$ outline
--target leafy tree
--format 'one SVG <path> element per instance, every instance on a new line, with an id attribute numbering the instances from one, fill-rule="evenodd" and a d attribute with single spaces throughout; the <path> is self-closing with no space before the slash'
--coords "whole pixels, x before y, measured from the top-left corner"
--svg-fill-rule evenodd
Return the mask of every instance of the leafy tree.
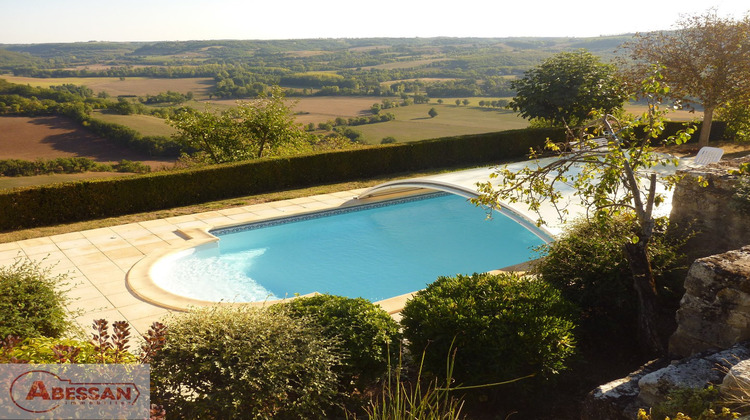
<path id="1" fill-rule="evenodd" d="M 351 142 L 356 143 L 360 143 L 364 140 L 363 139 L 362 133 L 349 127 L 345 127 L 339 131 L 341 135 L 349 139 Z"/>
<path id="2" fill-rule="evenodd" d="M 475 203 L 494 207 L 500 202 L 523 202 L 529 205 L 530 210 L 539 212 L 542 205 L 547 201 L 557 212 L 562 221 L 567 218 L 566 199 L 559 189 L 561 183 L 573 187 L 573 196 L 580 199 L 588 217 L 596 223 L 610 223 L 615 216 L 624 215 L 632 220 L 635 232 L 623 246 L 638 298 L 638 335 L 642 349 L 649 354 L 662 353 L 663 347 L 656 325 L 659 302 L 649 255 L 649 248 L 656 224 L 652 209 L 664 200 L 656 191 L 657 178 L 654 172 L 643 172 L 657 165 L 671 165 L 675 161 L 653 152 L 650 142 L 661 134 L 665 112 L 660 110 L 659 102 L 670 90 L 660 80 L 660 74 L 656 70 L 651 78 L 643 82 L 644 95 L 649 101 L 648 111 L 641 117 L 648 123 L 637 138 L 634 129 L 605 114 L 598 122 L 576 131 L 568 130 L 569 142 L 565 144 L 555 144 L 548 140 L 546 148 L 558 152 L 559 158 L 545 164 L 531 165 L 517 172 L 501 167 L 492 175 L 496 180 L 479 185 L 480 197 Z M 586 133 L 593 129 L 608 139 L 607 146 L 597 147 Z M 680 144 L 687 140 L 693 129 L 689 128 L 668 140 Z M 573 139 L 582 143 L 573 151 L 570 143 Z M 675 177 L 663 180 L 669 184 L 676 182 Z M 544 223 L 539 213 L 539 224 Z"/>
<path id="3" fill-rule="evenodd" d="M 740 101 L 750 99 L 750 14 L 739 21 L 719 17 L 715 10 L 709 10 L 705 14 L 684 18 L 678 22 L 676 30 L 667 32 L 655 32 L 636 35 L 636 40 L 626 45 L 631 57 L 638 62 L 662 65 L 664 78 L 672 88 L 671 96 L 681 100 L 702 104 L 704 111 L 704 117 L 699 139 L 699 146 L 707 146 L 714 112 L 718 108 L 732 101 Z"/>
<path id="4" fill-rule="evenodd" d="M 256 157 L 261 158 L 267 150 L 272 152 L 286 146 L 292 146 L 302 141 L 305 137 L 303 128 L 295 122 L 295 118 L 290 106 L 285 103 L 283 91 L 277 86 L 270 90 L 270 94 L 261 94 L 258 100 L 232 108 L 230 114 L 239 120 L 238 124 L 242 136 L 251 140 L 256 150 Z"/>
<path id="5" fill-rule="evenodd" d="M 455 100 L 456 106 L 460 106 L 461 102 L 461 100 L 459 99 L 457 99 Z"/>
<path id="6" fill-rule="evenodd" d="M 513 82 L 512 86 L 518 91 L 508 106 L 526 119 L 543 119 L 551 121 L 557 126 L 574 127 L 586 121 L 591 111 L 595 109 L 610 113 L 617 109 L 621 108 L 627 96 L 623 84 L 616 75 L 615 66 L 601 62 L 599 58 L 584 50 L 573 52 L 562 52 L 550 58 L 537 67 L 526 72 L 524 78 Z"/>
<path id="7" fill-rule="evenodd" d="M 229 112 L 218 114 L 210 110 L 202 112 L 189 108 L 184 108 L 167 121 L 180 132 L 174 137 L 188 149 L 196 150 L 195 154 L 203 157 L 211 163 L 222 163 L 250 159 L 253 155 L 249 139 L 242 138 L 238 135 L 237 124 Z"/>
<path id="8" fill-rule="evenodd" d="M 465 100 L 462 100 L 463 105 L 468 106 L 470 103 L 471 102 L 467 99 L 463 99 Z"/>
<path id="9" fill-rule="evenodd" d="M 184 109 L 169 120 L 171 125 L 179 130 L 178 139 L 189 147 L 205 154 L 212 163 L 222 163 L 262 157 L 266 154 L 280 152 L 283 148 L 296 146 L 306 137 L 303 127 L 295 123 L 293 114 L 290 108 L 284 101 L 284 95 L 278 87 L 271 90 L 270 96 L 263 94 L 257 101 L 240 103 L 235 107 L 218 114 L 210 110 L 202 112 L 191 109 Z"/>
<path id="10" fill-rule="evenodd" d="M 428 111 L 428 115 L 432 118 L 436 117 L 438 114 L 437 110 L 433 107 Z"/>

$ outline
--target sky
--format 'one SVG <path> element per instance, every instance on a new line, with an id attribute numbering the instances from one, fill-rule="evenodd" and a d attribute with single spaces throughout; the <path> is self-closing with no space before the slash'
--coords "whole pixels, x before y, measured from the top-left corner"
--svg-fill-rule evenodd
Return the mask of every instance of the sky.
<path id="1" fill-rule="evenodd" d="M 119 2 L 106 0 L 0 0 L 0 44 L 21 44 L 100 41 L 159 41 L 241 39 L 357 38 L 370 37 L 592 37 L 675 28 L 674 24 L 683 16 L 702 14 L 713 6 L 721 17 L 742 18 L 750 9 L 748 0 L 629 0 L 625 1 L 557 0 L 464 0 L 460 1 L 438 0 L 262 0 L 128 0 Z"/>

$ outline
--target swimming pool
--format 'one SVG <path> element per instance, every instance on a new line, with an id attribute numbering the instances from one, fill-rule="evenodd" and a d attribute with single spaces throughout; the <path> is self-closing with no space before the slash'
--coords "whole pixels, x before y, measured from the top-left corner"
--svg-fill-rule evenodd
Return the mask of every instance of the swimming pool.
<path id="1" fill-rule="evenodd" d="M 210 231 L 219 241 L 183 251 L 161 259 L 153 265 L 150 272 L 155 284 L 166 291 L 189 298 L 211 301 L 254 302 L 278 299 L 315 292 L 365 298 L 376 301 L 420 290 L 440 276 L 488 271 L 524 262 L 536 257 L 532 249 L 550 239 L 540 230 L 496 212 L 491 220 L 485 219 L 485 210 L 468 203 L 465 198 L 450 194 L 438 193 L 334 210 Z"/>

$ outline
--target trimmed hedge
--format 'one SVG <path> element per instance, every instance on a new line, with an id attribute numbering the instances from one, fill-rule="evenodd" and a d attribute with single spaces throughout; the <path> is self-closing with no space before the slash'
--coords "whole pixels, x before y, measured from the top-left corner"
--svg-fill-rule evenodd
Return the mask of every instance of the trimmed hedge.
<path id="1" fill-rule="evenodd" d="M 563 131 L 555 129 L 525 129 L 483 134 L 444 138 L 418 142 L 314 154 L 284 158 L 272 158 L 179 171 L 157 173 L 135 177 L 85 181 L 0 191 L 0 230 L 20 229 L 151 211 L 241 196 L 341 182 L 399 173 L 454 166 L 500 162 L 524 157 L 532 147 L 541 147 L 547 137 L 557 141 L 563 140 Z"/>
<path id="2" fill-rule="evenodd" d="M 727 126 L 726 122 L 720 121 L 712 121 L 711 130 L 709 138 L 710 141 L 716 141 L 725 139 L 726 126 Z M 686 122 L 668 121 L 664 125 L 664 130 L 659 138 L 666 138 L 674 135 L 679 131 L 684 130 Z M 702 125 L 702 122 L 696 122 L 695 125 L 696 129 L 695 131 L 688 141 L 688 143 L 697 143 L 698 141 Z M 636 135 L 639 139 L 642 134 L 642 131 L 636 130 Z"/>

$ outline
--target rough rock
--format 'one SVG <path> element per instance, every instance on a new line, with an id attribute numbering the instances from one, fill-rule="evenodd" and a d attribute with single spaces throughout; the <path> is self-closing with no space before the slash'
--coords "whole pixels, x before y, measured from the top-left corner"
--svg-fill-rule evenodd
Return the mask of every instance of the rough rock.
<path id="1" fill-rule="evenodd" d="M 717 353 L 711 352 L 700 353 L 688 358 L 676 361 L 666 367 L 643 376 L 638 382 L 639 393 L 638 397 L 639 405 L 651 407 L 667 399 L 668 394 L 674 390 L 687 388 L 698 389 L 703 389 L 709 384 L 719 385 L 732 366 L 750 358 L 750 350 L 746 344 L 737 344 L 726 350 Z"/>
<path id="2" fill-rule="evenodd" d="M 638 384 L 641 378 L 664 367 L 669 363 L 666 359 L 660 359 L 648 363 L 626 377 L 601 385 L 590 392 L 582 404 L 581 415 L 581 420 L 599 420 L 603 419 L 614 420 L 631 420 L 635 418 L 640 407 L 637 398 L 640 392 Z"/>
<path id="3" fill-rule="evenodd" d="M 725 349 L 740 341 L 750 340 L 750 245 L 740 249 L 699 259 L 692 264 L 685 281 L 685 291 L 677 315 L 678 330 L 670 337 L 669 350 L 671 355 L 685 357 L 695 353 L 711 349 Z"/>
<path id="4" fill-rule="evenodd" d="M 737 406 L 746 407 L 750 406 L 750 360 L 743 360 L 732 367 L 724 378 L 720 388 L 720 392 L 723 398 L 728 401 Z"/>
<path id="5" fill-rule="evenodd" d="M 582 405 L 581 420 L 630 420 L 635 419 L 640 408 L 648 410 L 656 404 L 665 400 L 670 391 L 677 389 L 692 388 L 701 389 L 710 384 L 718 385 L 732 367 L 750 358 L 750 343 L 741 343 L 721 352 L 706 352 L 697 354 L 691 357 L 670 362 L 666 359 L 661 359 L 651 362 L 624 378 L 599 386 L 588 394 Z"/>

